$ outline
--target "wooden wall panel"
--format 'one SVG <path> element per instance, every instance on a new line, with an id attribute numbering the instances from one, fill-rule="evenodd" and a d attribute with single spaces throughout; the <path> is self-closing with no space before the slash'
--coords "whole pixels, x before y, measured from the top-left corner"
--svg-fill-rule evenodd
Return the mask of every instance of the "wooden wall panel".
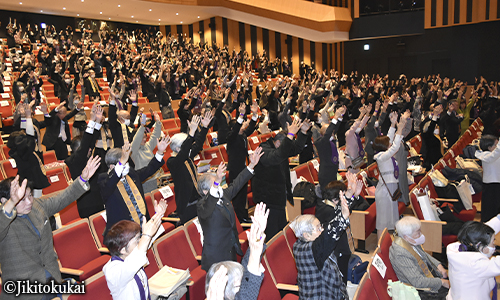
<path id="1" fill-rule="evenodd" d="M 199 27 L 199 23 L 198 22 L 194 22 L 196 23 L 193 23 L 193 43 L 198 44 L 200 41 Z"/>
<path id="2" fill-rule="evenodd" d="M 311 65 L 311 56 L 310 41 L 306 40 L 303 40 L 303 51 L 304 55 L 303 60 L 305 64 L 310 65 Z M 300 65 L 300 62 L 299 63 Z"/>
<path id="3" fill-rule="evenodd" d="M 245 48 L 248 53 L 249 53 L 250 57 L 252 57 L 251 49 L 251 39 L 250 26 L 249 24 L 245 24 Z"/>
<path id="4" fill-rule="evenodd" d="M 219 47 L 223 47 L 223 30 L 222 17 L 217 17 L 215 18 L 216 30 L 216 42 Z"/>
<path id="5" fill-rule="evenodd" d="M 292 43 L 288 45 L 290 47 L 291 45 L 292 49 L 292 55 L 293 71 L 295 74 L 299 74 L 299 66 L 300 66 L 298 46 L 298 38 L 296 37 L 292 37 Z"/>
<path id="6" fill-rule="evenodd" d="M 276 58 L 276 54 L 275 37 L 275 32 L 271 30 L 269 30 L 269 56 L 270 60 L 274 60 Z"/>

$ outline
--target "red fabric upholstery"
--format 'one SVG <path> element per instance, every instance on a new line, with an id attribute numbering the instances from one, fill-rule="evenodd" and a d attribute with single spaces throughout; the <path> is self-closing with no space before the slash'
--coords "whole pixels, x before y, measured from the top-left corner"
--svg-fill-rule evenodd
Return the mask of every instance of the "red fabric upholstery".
<path id="1" fill-rule="evenodd" d="M 150 216 L 154 215 L 155 212 L 153 202 L 151 198 L 150 194 L 146 194 L 148 195 L 145 195 L 145 200 L 149 214 L 150 214 Z M 162 234 L 165 234 L 175 229 L 175 227 L 172 223 L 166 222 L 165 222 L 161 224 L 165 230 L 166 231 Z"/>
<path id="2" fill-rule="evenodd" d="M 281 235 L 269 245 L 265 253 L 267 260 L 268 265 L 276 280 L 276 283 L 281 283 L 295 285 L 297 284 L 297 270 L 296 266 L 295 261 L 288 247 L 287 242 L 284 235 Z"/>
<path id="3" fill-rule="evenodd" d="M 211 147 L 213 148 L 204 149 L 202 153 L 204 159 L 206 160 L 211 159 L 210 165 L 214 165 L 218 166 L 220 163 L 224 161 L 222 155 L 219 150 L 219 147 Z"/>
<path id="4" fill-rule="evenodd" d="M 386 271 L 386 277 L 382 278 L 380 274 L 376 268 L 370 263 L 368 271 L 369 272 L 369 276 L 371 280 L 378 299 L 383 300 L 391 300 L 391 297 L 388 295 L 387 290 L 387 286 L 388 274 Z"/>
<path id="5" fill-rule="evenodd" d="M 250 136 L 252 137 L 248 137 L 248 149 L 250 150 L 254 150 L 258 147 L 261 142 L 259 136 Z"/>
<path id="6" fill-rule="evenodd" d="M 147 252 L 147 256 L 149 263 L 144 269 L 146 274 L 148 278 L 150 278 L 159 271 L 159 267 L 156 261 L 153 249 L 151 247 Z"/>
<path id="7" fill-rule="evenodd" d="M 354 299 L 359 300 L 378 300 L 378 298 L 372 282 L 370 278 L 365 273 L 364 277 L 361 282 L 355 295 Z"/>
<path id="8" fill-rule="evenodd" d="M 371 204 L 370 207 L 366 210 L 368 213 L 369 214 L 365 215 L 365 239 L 375 230 L 376 222 L 376 206 L 375 202 Z"/>
<path id="9" fill-rule="evenodd" d="M 165 213 L 165 217 L 169 215 L 176 210 L 175 193 L 173 184 L 171 185 L 169 185 L 174 195 L 166 199 L 165 199 L 168 206 L 167 205 L 167 209 Z M 151 194 L 157 202 L 158 201 L 163 198 L 161 193 L 159 190 L 155 190 L 151 192 Z"/>
<path id="10" fill-rule="evenodd" d="M 257 300 L 280 300 L 281 298 L 279 290 L 277 288 L 274 283 L 265 263 L 263 261 L 262 263 L 265 267 L 264 278 L 262 282 L 261 286 Z"/>
<path id="11" fill-rule="evenodd" d="M 108 300 L 112 300 L 112 297 L 108 288 L 106 280 L 104 274 L 101 272 L 94 277 L 91 283 L 86 283 L 85 294 L 70 294 L 67 300 L 86 300 L 91 299 Z"/>
<path id="12" fill-rule="evenodd" d="M 221 153 L 222 157 L 225 163 L 226 162 L 227 164 L 228 160 L 228 156 L 226 148 L 226 144 L 222 145 L 219 145 L 219 149 Z"/>
<path id="13" fill-rule="evenodd" d="M 9 159 L 10 155 L 9 156 L 10 147 L 9 149 L 6 145 L 2 145 L 2 151 L 5 158 L 5 159 Z"/>
<path id="14" fill-rule="evenodd" d="M 314 159 L 308 162 L 309 168 L 309 170 L 312 176 L 314 181 L 319 181 L 318 176 L 318 172 L 314 167 L 313 160 L 318 161 L 318 165 L 319 163 L 319 159 Z"/>
<path id="15" fill-rule="evenodd" d="M 412 206 L 414 211 L 416 214 L 418 219 L 420 220 L 424 220 L 424 218 L 419 204 L 416 195 L 412 192 L 410 190 L 410 202 Z"/>
<path id="16" fill-rule="evenodd" d="M 17 168 L 13 168 L 9 160 L 6 160 L 2 161 L 1 165 L 5 175 L 7 176 L 5 177 L 15 177 L 17 174 L 18 170 Z"/>
<path id="17" fill-rule="evenodd" d="M 314 183 L 314 180 L 309 170 L 309 168 L 308 164 L 301 164 L 293 169 L 296 173 L 297 178 L 303 177 L 308 181 L 312 183 Z"/>
<path id="18" fill-rule="evenodd" d="M 455 211 L 454 214 L 455 215 L 460 219 L 465 222 L 474 220 L 477 210 L 475 206 L 473 204 L 472 209 L 468 210 L 464 209 L 457 214 Z"/>
<path id="19" fill-rule="evenodd" d="M 205 277 L 206 273 L 202 270 L 194 256 L 189 245 L 187 238 L 182 228 L 178 228 L 161 238 L 153 245 L 161 265 L 167 265 L 175 268 L 184 269 L 190 268 L 191 277 L 194 283 L 189 289 L 190 299 L 195 300 L 201 300 L 205 299 Z"/>
<path id="20" fill-rule="evenodd" d="M 45 165 L 58 161 L 57 160 L 54 150 L 50 150 L 43 153 L 43 160 Z"/>
<path id="21" fill-rule="evenodd" d="M 446 247 L 447 247 L 447 245 L 457 241 L 457 235 L 443 235 L 442 238 L 443 246 Z"/>
<path id="22" fill-rule="evenodd" d="M 273 137 L 272 133 L 268 133 L 266 134 L 260 135 L 260 139 L 262 143 L 266 142 L 266 141 L 272 137 Z"/>
<path id="23" fill-rule="evenodd" d="M 76 221 L 81 220 L 80 215 L 79 215 L 77 206 L 76 201 L 75 201 L 60 211 L 59 213 L 61 220 L 62 225 L 65 225 L 70 224 Z"/>
<path id="24" fill-rule="evenodd" d="M 377 167 L 376 163 L 377 162 L 373 163 L 369 166 L 368 165 L 367 172 L 368 176 L 374 178 L 378 178 L 379 173 Z"/>
<path id="25" fill-rule="evenodd" d="M 93 229 L 93 233 L 94 237 L 98 243 L 98 247 L 106 247 L 103 242 L 103 234 L 106 226 L 106 222 L 102 216 L 101 213 L 97 213 L 89 217 L 89 222 L 92 229 Z"/>
<path id="26" fill-rule="evenodd" d="M 46 175 L 50 185 L 42 190 L 42 195 L 46 195 L 63 190 L 69 186 L 68 181 L 67 183 L 66 178 L 63 167 L 56 167 L 58 168 L 51 169 L 46 171 Z"/>
<path id="27" fill-rule="evenodd" d="M 186 232 L 186 234 L 191 242 L 195 251 L 196 256 L 197 255 L 202 255 L 203 246 L 201 243 L 201 237 L 194 222 L 191 221 L 186 224 L 183 227 Z"/>
<path id="28" fill-rule="evenodd" d="M 393 268 L 389 258 L 389 249 L 392 244 L 392 240 L 390 234 L 386 231 L 384 235 L 381 239 L 381 242 L 379 246 L 379 252 L 377 253 L 387 266 L 386 274 L 386 278 L 391 280 L 394 281 L 398 281 L 397 275 L 396 274 Z"/>
<path id="29" fill-rule="evenodd" d="M 293 231 L 290 227 L 291 226 L 287 226 L 284 231 L 284 235 L 287 242 L 287 244 L 291 252 L 293 253 L 293 246 L 296 241 L 297 241 L 297 237 L 296 237 L 294 232 Z"/>
<path id="30" fill-rule="evenodd" d="M 178 133 L 180 133 L 180 128 L 171 128 L 167 130 L 168 132 L 168 134 L 171 138 L 174 135 Z"/>
<path id="31" fill-rule="evenodd" d="M 54 247 L 62 266 L 64 267 L 83 270 L 84 274 L 80 276 L 81 281 L 88 278 L 102 270 L 102 268 L 110 258 L 109 256 L 101 256 L 101 255 L 97 248 L 87 220 L 84 219 L 57 230 L 53 233 L 53 237 Z M 76 236 L 79 242 L 75 243 L 75 238 Z"/>

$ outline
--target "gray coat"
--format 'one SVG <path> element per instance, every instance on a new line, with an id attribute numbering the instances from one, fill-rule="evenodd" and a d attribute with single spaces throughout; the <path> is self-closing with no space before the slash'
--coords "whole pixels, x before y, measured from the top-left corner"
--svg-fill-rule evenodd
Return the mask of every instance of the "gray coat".
<path id="1" fill-rule="evenodd" d="M 394 243 L 393 243 L 389 250 L 389 257 L 393 268 L 399 280 L 404 283 L 407 283 L 417 288 L 431 288 L 431 292 L 437 292 L 443 284 L 440 278 L 427 278 L 419 266 L 416 259 L 412 254 L 402 247 Z M 422 250 L 421 246 L 417 246 L 417 253 L 424 257 L 423 259 L 429 266 L 429 263 L 432 267 L 431 273 L 433 269 L 436 274 L 442 274 L 436 269 L 440 262 Z M 425 257 L 428 261 L 426 262 Z"/>
<path id="2" fill-rule="evenodd" d="M 2 282 L 13 280 L 29 280 L 32 284 L 35 280 L 41 283 L 46 283 L 46 277 L 45 270 L 47 270 L 57 282 L 61 282 L 61 276 L 57 260 L 57 255 L 54 250 L 53 245 L 53 238 L 50 224 L 49 217 L 60 211 L 78 198 L 89 189 L 88 185 L 84 188 L 80 179 L 73 182 L 69 187 L 52 197 L 41 199 L 34 199 L 32 210 L 28 215 L 33 224 L 41 235 L 39 237 L 27 219 L 16 216 L 9 217 L 0 209 L 0 262 L 2 274 Z M 44 296 L 40 294 L 27 294 L 20 297 L 23 299 L 40 299 Z M 0 295 L 0 299 L 19 299 L 14 297 L 15 294 L 7 294 L 3 291 Z"/>

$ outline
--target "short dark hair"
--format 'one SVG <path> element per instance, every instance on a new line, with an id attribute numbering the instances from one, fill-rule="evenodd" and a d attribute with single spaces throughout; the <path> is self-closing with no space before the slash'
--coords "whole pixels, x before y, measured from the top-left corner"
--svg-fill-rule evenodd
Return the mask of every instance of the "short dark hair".
<path id="1" fill-rule="evenodd" d="M 286 137 L 288 132 L 284 130 L 282 130 L 274 137 L 274 141 L 280 141 L 280 142 L 284 140 Z"/>
<path id="2" fill-rule="evenodd" d="M 139 233 L 142 231 L 140 225 L 135 222 L 127 220 L 123 220 L 113 225 L 104 238 L 103 242 L 106 246 L 110 252 L 111 256 L 119 256 L 121 255 L 120 251 Z"/>
<path id="3" fill-rule="evenodd" d="M 489 148 L 493 146 L 498 139 L 496 136 L 490 135 L 485 135 L 481 137 L 479 145 L 482 151 L 489 151 Z"/>
<path id="4" fill-rule="evenodd" d="M 81 145 L 82 137 L 80 136 L 76 136 L 76 137 L 72 139 L 71 144 L 71 149 L 73 153 L 77 151 L 80 147 Z"/>
<path id="5" fill-rule="evenodd" d="M 460 247 L 466 251 L 476 252 L 489 245 L 492 237 L 494 236 L 495 232 L 491 227 L 483 223 L 475 221 L 467 221 L 462 227 L 459 232 L 457 237 L 458 241 L 463 245 Z"/>
<path id="6" fill-rule="evenodd" d="M 390 144 L 390 138 L 387 136 L 379 136 L 375 138 L 375 139 L 372 146 L 375 151 L 385 151 L 389 148 Z"/>
<path id="7" fill-rule="evenodd" d="M 340 199 L 339 198 L 339 193 L 340 191 L 344 191 L 348 190 L 344 182 L 340 181 L 333 181 L 329 183 L 323 188 L 322 195 L 323 199 L 334 200 Z"/>

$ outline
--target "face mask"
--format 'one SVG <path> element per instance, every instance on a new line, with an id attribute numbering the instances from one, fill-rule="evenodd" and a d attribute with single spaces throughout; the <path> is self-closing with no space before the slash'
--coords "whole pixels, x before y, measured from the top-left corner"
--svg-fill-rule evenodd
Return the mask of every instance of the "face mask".
<path id="1" fill-rule="evenodd" d="M 94 74 L 90 76 L 93 78 L 95 78 L 95 74 Z"/>
<path id="2" fill-rule="evenodd" d="M 434 135 L 439 135 L 439 129 L 435 129 L 434 131 Z"/>
<path id="3" fill-rule="evenodd" d="M 129 172 L 130 168 L 128 161 L 124 166 L 123 173 L 122 171 L 122 176 L 126 176 Z"/>
<path id="4" fill-rule="evenodd" d="M 71 79 L 65 79 L 66 84 L 70 84 L 71 83 Z"/>
<path id="5" fill-rule="evenodd" d="M 415 239 L 414 240 L 415 244 L 413 245 L 421 245 L 425 243 L 425 237 L 422 233 L 419 238 Z"/>
<path id="6" fill-rule="evenodd" d="M 130 125 L 130 119 L 126 119 L 124 122 L 125 125 L 128 126 Z"/>
<path id="7" fill-rule="evenodd" d="M 357 131 L 355 132 L 359 134 L 361 132 L 362 128 L 358 128 L 355 130 Z"/>
<path id="8" fill-rule="evenodd" d="M 375 121 L 375 125 L 374 123 L 375 128 L 379 127 L 379 121 Z"/>
<path id="9" fill-rule="evenodd" d="M 485 254 L 482 250 L 481 253 L 482 253 L 488 257 L 489 258 L 493 255 L 496 250 L 496 248 L 495 247 L 491 247 L 487 246 L 489 247 L 484 247 L 488 249 L 488 252 L 486 253 Z M 483 249 L 484 251 L 484 248 Z"/>
<path id="10" fill-rule="evenodd" d="M 20 92 L 23 92 L 24 91 L 24 87 L 20 86 L 19 89 Z"/>

